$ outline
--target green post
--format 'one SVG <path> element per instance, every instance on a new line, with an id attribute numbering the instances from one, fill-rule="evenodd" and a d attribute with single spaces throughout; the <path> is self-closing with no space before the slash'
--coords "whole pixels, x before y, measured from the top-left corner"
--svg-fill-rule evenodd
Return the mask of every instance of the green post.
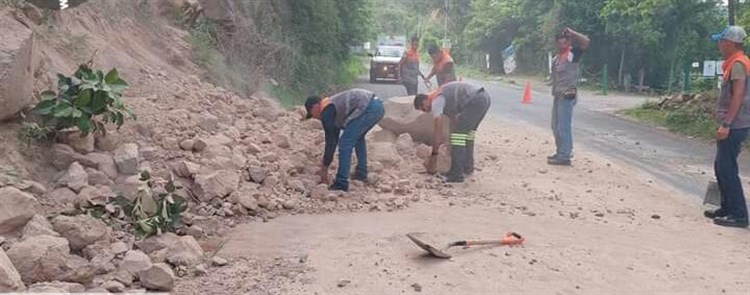
<path id="1" fill-rule="evenodd" d="M 606 64 L 605 63 L 602 72 L 602 86 L 601 84 L 602 90 L 602 94 L 604 95 L 608 95 L 608 65 Z"/>
<path id="2" fill-rule="evenodd" d="M 690 70 L 691 64 L 689 63 L 685 63 L 684 70 L 684 75 L 683 92 L 686 93 L 690 91 Z"/>

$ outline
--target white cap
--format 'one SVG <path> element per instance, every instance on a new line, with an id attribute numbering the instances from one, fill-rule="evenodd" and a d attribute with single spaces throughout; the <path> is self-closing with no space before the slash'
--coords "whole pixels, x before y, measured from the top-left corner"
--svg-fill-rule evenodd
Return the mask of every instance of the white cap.
<path id="1" fill-rule="evenodd" d="M 713 35 L 712 34 L 711 39 L 715 42 L 722 40 L 727 40 L 736 43 L 740 43 L 740 44 L 744 43 L 744 39 L 748 36 L 742 27 L 738 26 L 729 26 L 721 32 Z"/>

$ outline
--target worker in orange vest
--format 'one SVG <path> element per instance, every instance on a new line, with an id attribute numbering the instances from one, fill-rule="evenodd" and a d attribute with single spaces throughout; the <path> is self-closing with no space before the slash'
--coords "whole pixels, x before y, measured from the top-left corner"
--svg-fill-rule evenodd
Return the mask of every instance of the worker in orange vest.
<path id="1" fill-rule="evenodd" d="M 455 67 L 453 59 L 447 51 L 439 49 L 436 45 L 432 44 L 428 50 L 433 62 L 433 67 L 431 71 L 425 79 L 425 83 L 428 84 L 430 79 L 434 76 L 437 76 L 438 86 L 441 86 L 447 83 L 452 82 L 457 80 L 455 72 Z"/>
<path id="2" fill-rule="evenodd" d="M 410 49 L 405 52 L 399 64 L 400 81 L 405 87 L 408 95 L 416 95 L 418 92 L 418 87 L 419 77 L 425 78 L 420 69 L 420 58 L 418 50 L 419 42 L 419 38 L 415 36 L 411 38 Z"/>

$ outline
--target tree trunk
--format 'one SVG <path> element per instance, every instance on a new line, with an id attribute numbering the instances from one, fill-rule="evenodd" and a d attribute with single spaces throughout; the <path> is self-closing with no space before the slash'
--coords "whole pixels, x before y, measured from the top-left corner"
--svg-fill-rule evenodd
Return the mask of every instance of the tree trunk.
<path id="1" fill-rule="evenodd" d="M 625 58 L 625 50 L 623 47 L 621 54 L 619 69 L 618 74 L 618 85 L 621 86 L 623 85 L 623 70 Z"/>

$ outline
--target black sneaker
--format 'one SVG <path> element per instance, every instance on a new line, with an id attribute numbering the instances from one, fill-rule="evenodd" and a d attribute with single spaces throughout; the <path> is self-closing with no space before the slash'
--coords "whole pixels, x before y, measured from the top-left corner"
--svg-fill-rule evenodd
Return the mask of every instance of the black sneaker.
<path id="1" fill-rule="evenodd" d="M 361 181 L 366 183 L 367 181 L 367 177 L 359 174 L 354 174 L 351 178 L 352 180 L 356 180 Z"/>
<path id="2" fill-rule="evenodd" d="M 555 155 L 551 155 L 546 158 L 549 160 L 555 159 L 557 158 L 557 154 L 553 154 Z"/>
<path id="3" fill-rule="evenodd" d="M 721 209 L 717 209 L 715 210 L 708 210 L 704 211 L 704 215 L 705 217 L 713 219 L 719 217 L 724 217 L 728 215 L 726 212 Z"/>
<path id="4" fill-rule="evenodd" d="M 348 187 L 334 183 L 329 186 L 329 190 L 332 191 L 339 191 L 348 192 Z"/>
<path id="5" fill-rule="evenodd" d="M 549 159 L 547 163 L 550 165 L 563 166 L 571 166 L 571 161 L 569 160 L 563 160 L 556 158 L 552 158 L 554 159 Z"/>
<path id="6" fill-rule="evenodd" d="M 746 218 L 742 219 L 731 216 L 725 216 L 721 217 L 718 217 L 714 218 L 714 223 L 717 225 L 729 227 L 746 228 L 748 227 L 748 219 Z"/>

